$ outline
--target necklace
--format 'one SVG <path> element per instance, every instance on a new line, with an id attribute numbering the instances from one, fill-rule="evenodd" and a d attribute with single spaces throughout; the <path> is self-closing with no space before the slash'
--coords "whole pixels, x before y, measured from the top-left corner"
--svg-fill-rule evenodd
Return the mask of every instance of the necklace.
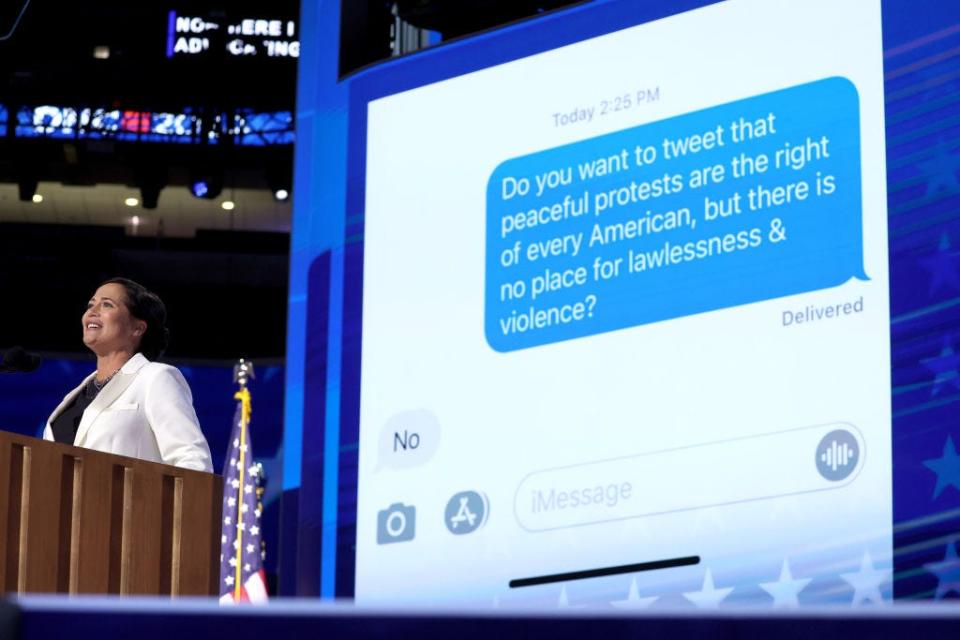
<path id="1" fill-rule="evenodd" d="M 102 382 L 98 381 L 95 376 L 93 380 L 93 386 L 98 393 L 103 387 L 107 385 L 114 376 L 118 373 L 120 369 L 118 368 L 103 380 Z"/>

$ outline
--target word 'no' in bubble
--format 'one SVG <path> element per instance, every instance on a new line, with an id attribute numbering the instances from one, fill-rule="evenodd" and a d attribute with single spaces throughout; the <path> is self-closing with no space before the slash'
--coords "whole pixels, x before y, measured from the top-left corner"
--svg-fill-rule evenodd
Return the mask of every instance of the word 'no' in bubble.
<path id="1" fill-rule="evenodd" d="M 381 429 L 378 442 L 378 457 L 375 472 L 385 468 L 402 469 L 422 465 L 432 458 L 438 449 L 440 438 L 440 424 L 433 412 L 427 409 L 414 409 L 395 414 L 389 418 Z"/>

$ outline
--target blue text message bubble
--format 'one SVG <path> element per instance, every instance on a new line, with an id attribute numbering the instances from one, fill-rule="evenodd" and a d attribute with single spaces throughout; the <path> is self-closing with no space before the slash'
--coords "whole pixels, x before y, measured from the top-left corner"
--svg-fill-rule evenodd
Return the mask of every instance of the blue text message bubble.
<path id="1" fill-rule="evenodd" d="M 505 161 L 492 172 L 487 191 L 485 334 L 492 349 L 505 352 L 843 284 L 851 278 L 867 279 L 863 266 L 858 93 L 845 78 L 828 78 Z"/>

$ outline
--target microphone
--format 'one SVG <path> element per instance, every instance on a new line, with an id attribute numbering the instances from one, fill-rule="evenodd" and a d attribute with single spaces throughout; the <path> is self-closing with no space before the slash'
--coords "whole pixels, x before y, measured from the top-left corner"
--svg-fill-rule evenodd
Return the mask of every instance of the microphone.
<path id="1" fill-rule="evenodd" d="M 15 346 L 6 350 L 0 362 L 0 373 L 8 373 L 31 372 L 37 369 L 42 362 L 41 356 L 26 351 L 21 347 Z"/>

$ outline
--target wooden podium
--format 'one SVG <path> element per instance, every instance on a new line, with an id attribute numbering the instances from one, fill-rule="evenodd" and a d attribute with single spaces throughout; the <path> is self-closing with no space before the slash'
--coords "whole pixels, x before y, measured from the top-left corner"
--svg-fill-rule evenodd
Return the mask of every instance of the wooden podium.
<path id="1" fill-rule="evenodd" d="M 218 590 L 222 477 L 56 443 L 0 431 L 0 593 L 51 592 L 62 593 L 168 595 L 216 595 Z"/>

